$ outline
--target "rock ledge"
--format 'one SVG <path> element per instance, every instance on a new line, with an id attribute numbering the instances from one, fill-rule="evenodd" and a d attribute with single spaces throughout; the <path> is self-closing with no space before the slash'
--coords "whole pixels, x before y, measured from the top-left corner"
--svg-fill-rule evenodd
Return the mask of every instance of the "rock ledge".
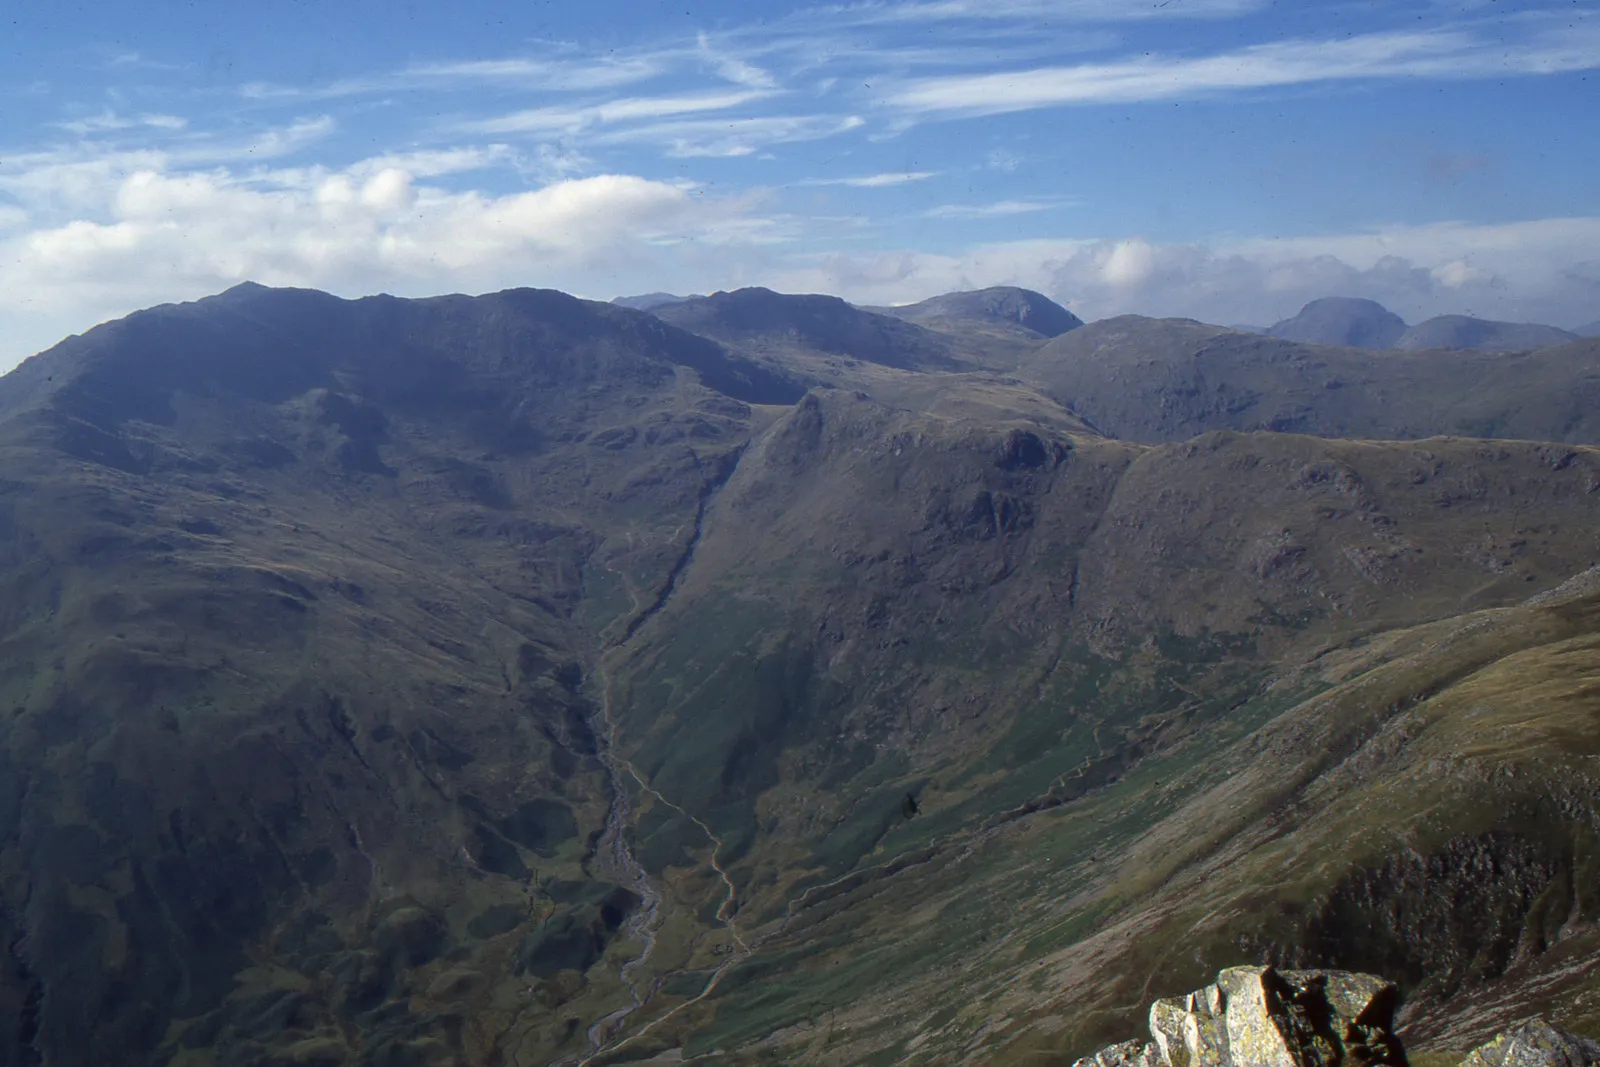
<path id="1" fill-rule="evenodd" d="M 1075 1062 L 1076 1067 L 1408 1067 L 1406 1055 L 1392 1028 L 1398 996 L 1394 984 L 1373 975 L 1327 970 L 1279 971 L 1271 967 L 1235 967 L 1220 972 L 1215 983 L 1183 997 L 1155 1001 L 1149 1012 L 1150 1042 L 1135 1040 L 1112 1045 Z M 1518 1024 L 1466 1056 L 1459 1067 L 1600 1067 L 1600 1042 L 1572 1034 L 1536 1017 Z"/>
<path id="2" fill-rule="evenodd" d="M 1404 1053 L 1391 1028 L 1398 994 L 1393 984 L 1374 976 L 1337 971 L 1279 971 L 1270 967 L 1236 967 L 1221 971 L 1215 983 L 1184 997 L 1159 1000 L 1152 1004 L 1148 1022 L 1153 1041 L 1116 1044 L 1077 1062 L 1074 1067 L 1315 1067 L 1338 1064 L 1406 1066 Z"/>

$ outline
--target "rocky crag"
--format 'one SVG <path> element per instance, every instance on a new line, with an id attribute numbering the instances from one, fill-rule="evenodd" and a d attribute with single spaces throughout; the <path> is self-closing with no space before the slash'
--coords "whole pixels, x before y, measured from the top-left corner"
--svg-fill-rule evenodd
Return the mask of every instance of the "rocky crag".
<path id="1" fill-rule="evenodd" d="M 1373 975 L 1330 970 L 1279 971 L 1271 967 L 1232 967 L 1219 973 L 1215 982 L 1184 997 L 1156 1000 L 1149 1009 L 1150 1042 L 1135 1040 L 1114 1044 L 1076 1062 L 1073 1067 L 1338 1067 L 1347 1063 L 1353 1067 L 1408 1067 L 1407 1056 L 1395 1031 L 1396 985 Z M 1459 1067 L 1589 1067 L 1600 1062 L 1600 1043 L 1558 1028 L 1539 1016 L 1514 1026 L 1464 1057 Z M 1435 1052 L 1431 1059 L 1455 1059 Z"/>

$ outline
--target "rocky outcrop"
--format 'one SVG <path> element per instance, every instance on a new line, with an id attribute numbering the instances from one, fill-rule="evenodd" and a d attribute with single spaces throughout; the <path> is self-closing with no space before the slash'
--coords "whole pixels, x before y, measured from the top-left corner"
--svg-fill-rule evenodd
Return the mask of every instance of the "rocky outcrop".
<path id="1" fill-rule="evenodd" d="M 1559 1029 L 1540 1017 L 1535 1017 L 1517 1025 L 1469 1054 L 1460 1067 L 1593 1067 L 1600 1062 L 1600 1043 Z"/>
<path id="2" fill-rule="evenodd" d="M 1397 996 L 1395 985 L 1371 975 L 1325 970 L 1279 971 L 1270 967 L 1236 967 L 1221 971 L 1215 983 L 1185 997 L 1157 1000 L 1149 1014 L 1150 1043 L 1122 1042 L 1076 1062 L 1075 1067 L 1334 1067 L 1341 1064 L 1406 1066 L 1404 1053 L 1391 1028 Z M 1485 1063 L 1474 1067 L 1524 1067 L 1518 1063 Z"/>

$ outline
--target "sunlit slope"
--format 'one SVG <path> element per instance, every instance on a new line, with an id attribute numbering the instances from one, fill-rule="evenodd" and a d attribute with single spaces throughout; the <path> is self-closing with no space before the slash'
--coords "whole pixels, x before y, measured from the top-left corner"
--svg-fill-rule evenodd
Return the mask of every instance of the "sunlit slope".
<path id="1" fill-rule="evenodd" d="M 1595 1030 L 1599 839 L 1596 811 L 1600 601 L 1590 589 L 1536 606 L 1476 613 L 1334 649 L 1285 670 L 1222 722 L 1195 724 L 1122 778 L 1056 808 L 977 832 L 958 834 L 819 897 L 767 942 L 755 968 L 691 1042 L 690 1049 L 726 1048 L 732 1062 L 1064 1063 L 1101 1043 L 1137 1033 L 1148 998 L 1180 990 L 1212 966 L 1261 959 L 1358 967 L 1394 975 L 1407 994 L 1407 1037 L 1414 1047 L 1468 1047 L 1511 1019 L 1542 1010 L 1583 1031 Z"/>
<path id="2" fill-rule="evenodd" d="M 1135 936 L 1107 967 L 1072 977 L 1117 924 L 1177 921 L 1134 906 L 1211 856 L 1294 826 L 1300 795 L 1431 682 L 1406 680 L 1392 697 L 1301 703 L 1345 678 L 1327 664 L 1400 646 L 1382 633 L 1518 600 L 1589 564 L 1600 503 L 1600 456 L 1593 449 L 1451 439 L 1389 444 L 1223 433 L 1156 449 L 1024 426 L 978 425 L 888 410 L 848 393 L 811 395 L 753 443 L 719 498 L 675 597 L 610 664 L 623 745 L 653 789 L 638 827 L 641 859 L 706 902 L 705 919 L 726 890 L 712 858 L 738 888 L 738 934 L 756 950 L 707 997 L 637 1045 L 744 1048 L 770 1031 L 796 1026 L 777 1062 L 818 1041 L 816 1062 L 899 1062 L 918 1029 L 953 1024 L 921 1062 L 946 1062 L 971 1039 L 979 1063 L 1017 1035 L 1077 1052 L 1127 1021 L 1111 1008 L 1148 1002 L 1145 983 L 1174 969 Z M 1336 924 L 1286 926 L 1273 912 L 1276 887 L 1304 877 L 1268 856 L 1234 888 L 1259 887 L 1266 910 L 1212 908 L 1192 915 L 1173 991 L 1219 965 L 1277 953 L 1356 966 Z M 1317 846 L 1326 889 L 1394 856 L 1395 835 L 1367 840 L 1343 830 Z M 1441 931 L 1433 957 L 1370 965 L 1450 986 L 1440 962 L 1471 949 Z M 1441 842 L 1494 830 L 1465 816 L 1437 821 Z M 1297 914 L 1314 914 L 1315 887 L 1295 889 Z M 1487 873 L 1478 888 L 1490 897 L 1504 889 Z M 1026 998 L 1005 1000 L 1027 976 Z"/>

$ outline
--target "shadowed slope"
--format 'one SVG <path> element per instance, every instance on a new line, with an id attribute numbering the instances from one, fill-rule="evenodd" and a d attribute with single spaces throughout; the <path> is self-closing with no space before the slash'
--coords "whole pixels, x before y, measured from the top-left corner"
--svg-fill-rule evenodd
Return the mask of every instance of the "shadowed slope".
<path id="1" fill-rule="evenodd" d="M 1095 323 L 1052 340 L 1025 359 L 1017 374 L 1109 434 L 1141 441 L 1173 441 L 1214 429 L 1289 431 L 1329 436 L 1406 439 L 1442 434 L 1600 442 L 1600 346 L 1589 340 L 1514 355 L 1471 352 L 1377 352 L 1299 343 L 1233 331 L 1188 320 L 1161 320 L 1124 316 Z"/>
<path id="2" fill-rule="evenodd" d="M 611 808 L 583 667 L 604 634 L 620 632 L 680 565 L 685 525 L 730 469 L 750 432 L 750 406 L 782 381 L 648 316 L 531 291 L 414 302 L 242 287 L 207 301 L 145 312 L 65 342 L 0 382 L 0 701 L 8 710 L 0 737 L 0 924 L 13 951 L 0 996 L 28 1010 L 0 1042 L 0 1062 L 165 1063 L 179 1044 L 243 1062 L 480 1062 L 584 1047 L 562 1014 L 602 1014 L 628 995 L 602 961 L 638 900 L 588 848 Z"/>

